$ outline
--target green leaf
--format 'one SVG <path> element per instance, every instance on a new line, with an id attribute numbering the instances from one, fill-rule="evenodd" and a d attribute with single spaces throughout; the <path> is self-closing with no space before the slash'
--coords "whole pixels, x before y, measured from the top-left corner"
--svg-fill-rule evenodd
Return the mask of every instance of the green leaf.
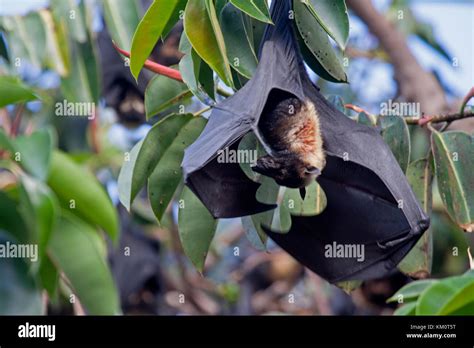
<path id="1" fill-rule="evenodd" d="M 76 0 L 52 0 L 50 5 L 56 15 L 66 19 L 66 25 L 69 30 L 72 37 L 77 41 L 81 43 L 85 43 L 88 39 L 87 34 L 87 30 L 85 20 L 82 12 Z"/>
<path id="2" fill-rule="evenodd" d="M 141 20 L 134 34 L 132 41 L 130 64 L 130 69 L 136 80 L 140 72 L 147 58 L 148 58 L 157 42 L 165 32 L 169 22 L 176 21 L 179 16 L 179 11 L 183 10 L 187 0 L 154 0 Z"/>
<path id="3" fill-rule="evenodd" d="M 42 261 L 45 255 L 47 246 L 57 221 L 59 210 L 59 205 L 56 198 L 49 188 L 42 182 L 26 175 L 22 175 L 21 180 L 22 183 L 20 193 L 28 202 L 28 204 L 31 208 L 30 214 L 31 216 L 31 220 L 34 221 L 33 227 L 35 230 L 35 242 L 38 243 L 39 255 L 40 260 Z"/>
<path id="4" fill-rule="evenodd" d="M 31 242 L 31 240 L 28 227 L 18 209 L 18 205 L 16 201 L 9 197 L 4 191 L 0 191 L 0 231 L 4 231 L 6 232 L 21 243 L 26 243 Z"/>
<path id="5" fill-rule="evenodd" d="M 50 169 L 51 155 L 53 145 L 50 133 L 46 130 L 40 130 L 28 136 L 20 136 L 14 140 L 14 146 L 16 150 L 12 157 L 27 171 L 35 177 L 41 180 L 46 180 Z"/>
<path id="6" fill-rule="evenodd" d="M 184 251 L 199 272 L 203 272 L 206 257 L 212 240 L 215 233 L 217 223 L 207 209 L 189 188 L 185 187 L 182 192 L 179 204 L 180 204 L 178 218 L 179 234 L 182 246 Z"/>
<path id="7" fill-rule="evenodd" d="M 104 16 L 107 28 L 112 38 L 117 44 L 121 48 L 127 51 L 130 51 L 134 34 L 140 20 L 139 2 L 135 0 L 103 0 L 102 3 L 104 11 Z"/>
<path id="8" fill-rule="evenodd" d="M 349 36 L 349 21 L 346 4 L 344 0 L 300 0 L 305 4 L 322 27 L 327 33 L 330 36 L 334 39 L 341 49 L 345 49 L 346 44 Z"/>
<path id="9" fill-rule="evenodd" d="M 179 69 L 181 73 L 183 80 L 190 90 L 201 102 L 206 103 L 209 97 L 199 82 L 199 77 L 201 69 L 201 65 L 205 64 L 194 50 L 191 45 L 185 33 L 183 33 L 180 41 L 179 50 L 184 53 L 184 57 L 181 60 L 179 64 Z M 207 66 L 211 71 L 212 73 L 212 69 Z"/>
<path id="10" fill-rule="evenodd" d="M 474 196 L 471 191 L 474 186 L 474 137 L 466 133 L 453 131 L 442 133 L 433 130 L 431 139 L 435 163 L 436 173 L 440 194 L 444 205 L 450 216 L 460 227 L 469 232 L 474 232 Z"/>
<path id="11" fill-rule="evenodd" d="M 25 261 L 19 258 L 8 258 L 2 257 L 0 260 L 0 315 L 39 315 L 43 314 L 43 308 L 41 292 L 38 288 L 36 282 Z M 6 237 L 0 230 L 0 245 L 5 245 L 5 242 L 15 243 L 14 241 Z"/>
<path id="12" fill-rule="evenodd" d="M 211 99 L 216 100 L 216 84 L 214 78 L 214 73 L 212 69 L 210 68 L 208 64 L 201 60 L 200 66 L 199 69 L 199 75 L 198 80 L 201 87 L 205 92 Z M 193 55 L 197 56 L 196 52 L 193 51 Z"/>
<path id="13" fill-rule="evenodd" d="M 64 273 L 69 280 L 73 290 L 86 310 L 88 314 L 95 315 L 112 315 L 120 313 L 119 301 L 117 291 L 115 287 L 113 279 L 102 251 L 99 246 L 105 243 L 92 227 L 75 216 L 65 211 L 64 211 L 57 228 L 54 232 L 50 244 L 50 248 L 51 256 L 54 262 Z"/>
<path id="14" fill-rule="evenodd" d="M 220 22 L 222 30 L 227 47 L 227 56 L 233 68 L 247 78 L 251 78 L 256 70 L 257 66 L 257 58 L 252 45 L 245 28 L 243 13 L 236 8 L 232 3 L 228 3 L 221 12 L 220 17 Z"/>
<path id="15" fill-rule="evenodd" d="M 184 14 L 184 10 L 188 0 L 177 0 L 180 2 L 177 6 L 176 9 L 171 17 L 167 22 L 165 28 L 163 29 L 162 36 L 162 40 L 165 40 L 166 38 L 173 29 L 178 22 L 179 21 L 183 18 Z"/>
<path id="16" fill-rule="evenodd" d="M 175 139 L 182 130 L 194 117 L 189 114 L 173 114 L 157 122 L 150 130 L 145 138 L 140 142 L 136 144 L 125 161 L 120 172 L 118 180 L 119 190 L 119 195 L 121 203 L 129 210 L 134 199 L 145 184 L 152 173 L 155 169 L 160 160 L 173 143 Z"/>
<path id="17" fill-rule="evenodd" d="M 347 77 L 342 65 L 332 46 L 326 33 L 319 23 L 315 20 L 313 16 L 306 6 L 300 0 L 294 0 L 295 19 L 299 33 L 306 47 L 317 61 L 319 66 L 325 72 L 319 75 L 325 79 L 328 74 L 331 78 L 330 81 L 347 82 Z M 317 65 L 314 69 L 318 69 Z M 300 47 L 305 46 L 301 44 Z"/>
<path id="18" fill-rule="evenodd" d="M 389 146 L 398 162 L 403 172 L 406 172 L 409 162 L 411 150 L 410 136 L 407 124 L 403 118 L 399 116 L 379 116 L 377 122 L 382 131 L 381 134 L 384 140 Z"/>
<path id="19" fill-rule="evenodd" d="M 258 218 L 254 215 L 252 216 L 245 216 L 241 218 L 241 223 L 247 238 L 253 247 L 254 247 L 258 250 L 262 251 L 266 250 L 266 243 L 267 237 L 261 228 L 258 222 Z M 256 227 L 256 226 L 258 226 L 258 231 Z"/>
<path id="20" fill-rule="evenodd" d="M 0 150 L 6 150 L 12 153 L 16 152 L 15 151 L 14 142 L 13 144 L 13 139 L 10 139 L 8 135 L 5 132 L 3 128 L 0 128 Z"/>
<path id="21" fill-rule="evenodd" d="M 314 216 L 320 214 L 325 208 L 327 204 L 327 200 L 323 190 L 315 180 L 313 183 L 305 188 L 305 195 L 304 200 L 301 196 L 301 193 L 299 189 L 285 188 L 283 198 L 279 205 L 279 213 L 278 215 L 279 219 L 274 218 L 273 225 L 273 230 L 282 233 L 287 233 L 291 227 L 291 215 L 298 216 Z"/>
<path id="22" fill-rule="evenodd" d="M 47 66 L 55 70 L 60 76 L 64 77 L 68 75 L 71 68 L 71 61 L 69 39 L 67 33 L 67 28 L 65 19 L 61 17 L 55 16 L 48 10 L 41 10 L 39 11 L 46 32 L 47 50 L 48 53 L 47 58 L 48 61 Z"/>
<path id="23" fill-rule="evenodd" d="M 256 193 L 256 199 L 260 202 L 266 204 L 276 204 L 278 199 L 279 190 L 280 188 L 273 179 L 265 176 L 261 176 L 260 179 L 261 185 L 258 189 Z M 266 244 L 267 236 L 262 227 L 272 228 L 273 222 L 275 220 L 275 216 L 278 212 L 278 209 L 271 210 L 252 215 L 251 218 L 255 229 L 263 244 Z"/>
<path id="24" fill-rule="evenodd" d="M 201 133 L 207 122 L 206 118 L 198 117 L 189 114 L 187 115 L 173 115 L 174 118 L 185 118 L 186 122 L 170 140 L 168 147 L 163 149 L 156 165 L 148 180 L 148 194 L 150 203 L 154 213 L 159 222 L 160 222 L 167 207 L 172 199 L 179 184 L 182 180 L 182 174 L 181 165 L 184 155 L 184 150 L 194 142 Z M 154 133 L 155 136 L 162 136 L 158 133 Z"/>
<path id="25" fill-rule="evenodd" d="M 400 298 L 404 303 L 416 300 L 427 288 L 435 284 L 436 284 L 437 280 L 429 279 L 424 280 L 420 280 L 412 282 L 404 286 L 386 301 L 387 303 L 394 302 L 398 302 Z"/>
<path id="26" fill-rule="evenodd" d="M 113 241 L 117 241 L 119 232 L 118 218 L 115 208 L 106 193 L 93 174 L 74 162 L 65 154 L 56 150 L 52 155 L 51 170 L 47 183 L 55 193 L 61 203 L 65 207 L 72 213 L 80 217 L 92 225 L 97 225 L 103 228 L 109 235 Z"/>
<path id="27" fill-rule="evenodd" d="M 0 76 L 0 109 L 8 105 L 13 104 L 22 103 L 38 99 L 37 95 L 33 89 L 26 85 L 19 79 L 15 77 L 11 76 Z"/>
<path id="28" fill-rule="evenodd" d="M 474 277 L 459 276 L 457 277 L 450 277 L 438 282 L 423 292 L 420 297 L 417 304 L 416 311 L 416 315 L 448 315 L 474 302 Z"/>
<path id="29" fill-rule="evenodd" d="M 99 86 L 99 73 L 95 49 L 89 40 L 84 43 L 77 43 L 71 48 L 75 59 L 69 75 L 61 79 L 61 90 L 65 98 L 68 102 L 91 103 L 98 103 L 100 91 Z M 76 115 L 81 116 L 92 117 L 92 115 Z"/>
<path id="30" fill-rule="evenodd" d="M 429 276 L 431 272 L 433 252 L 433 239 L 431 230 L 427 230 L 418 241 L 415 246 L 400 263 L 398 267 L 402 272 L 414 278 L 425 278 Z M 428 159 L 421 159 L 411 163 L 408 168 L 406 175 L 415 195 L 420 203 L 424 211 L 431 216 L 432 204 L 432 189 L 433 173 L 432 158 Z"/>
<path id="31" fill-rule="evenodd" d="M 266 242 L 268 238 L 263 229 L 262 226 L 269 228 L 271 228 L 276 214 L 278 213 L 278 209 L 274 209 L 242 218 L 242 226 L 250 243 L 258 250 L 266 250 Z M 259 202 L 269 204 L 276 204 L 278 197 L 279 187 L 271 178 L 264 176 L 260 176 L 258 180 L 261 184 L 256 193 L 256 198 Z M 252 138 L 248 138 L 248 140 L 252 140 Z"/>
<path id="32" fill-rule="evenodd" d="M 232 76 L 227 56 L 225 44 L 215 11 L 214 5 L 211 0 L 189 0 L 185 10 L 184 21 L 184 29 L 190 42 L 197 53 L 218 75 L 227 86 L 233 86 Z"/>
<path id="33" fill-rule="evenodd" d="M 159 113 L 182 101 L 190 98 L 192 94 L 184 83 L 173 80 L 161 75 L 156 75 L 149 83 L 145 92 L 145 105 L 147 120 Z"/>
<path id="34" fill-rule="evenodd" d="M 6 36 L 10 53 L 10 57 L 15 59 L 19 58 L 20 60 L 27 59 L 30 63 L 39 68 L 43 66 L 46 50 L 46 34 L 40 14 L 31 12 L 23 16 L 7 16 L 2 18 L 2 23 L 5 28 L 4 36 Z"/>
<path id="35" fill-rule="evenodd" d="M 416 302 L 410 302 L 400 307 L 394 311 L 393 315 L 400 316 L 402 316 L 415 315 L 416 309 Z"/>
<path id="36" fill-rule="evenodd" d="M 254 132 L 250 132 L 243 136 L 239 143 L 238 147 L 238 151 L 251 153 L 251 151 L 255 151 L 255 160 L 260 157 L 266 155 L 266 152 L 263 146 L 259 141 Z M 239 161 L 240 169 L 246 174 L 249 179 L 255 182 L 261 182 L 261 175 L 251 169 L 252 162 L 250 163 Z"/>
<path id="37" fill-rule="evenodd" d="M 53 263 L 48 255 L 42 259 L 39 270 L 39 275 L 42 287 L 47 291 L 50 298 L 54 298 L 56 296 L 57 292 L 59 278 L 59 274 L 57 268 Z"/>
<path id="38" fill-rule="evenodd" d="M 301 196 L 299 189 L 286 188 L 282 203 L 288 210 L 290 214 L 297 216 L 312 216 L 320 214 L 325 208 L 327 204 L 327 200 L 324 192 L 318 183 L 315 181 L 305 188 L 306 192 L 304 200 Z"/>
<path id="39" fill-rule="evenodd" d="M 231 0 L 231 3 L 242 11 L 246 13 L 252 17 L 262 22 L 272 24 L 272 22 L 267 4 L 265 0 Z"/>

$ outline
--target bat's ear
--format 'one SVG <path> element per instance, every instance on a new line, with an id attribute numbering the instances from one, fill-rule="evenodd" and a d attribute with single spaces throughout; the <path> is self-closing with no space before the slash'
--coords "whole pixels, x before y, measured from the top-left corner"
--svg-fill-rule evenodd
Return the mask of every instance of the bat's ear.
<path id="1" fill-rule="evenodd" d="M 308 174 L 317 176 L 321 174 L 321 173 L 320 169 L 317 168 L 313 166 L 309 166 L 311 167 L 306 167 L 305 172 L 306 173 Z"/>

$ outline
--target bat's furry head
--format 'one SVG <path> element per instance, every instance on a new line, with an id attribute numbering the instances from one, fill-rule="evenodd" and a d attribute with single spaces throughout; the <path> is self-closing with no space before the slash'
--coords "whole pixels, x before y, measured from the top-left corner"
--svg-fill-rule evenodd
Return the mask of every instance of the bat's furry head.
<path id="1" fill-rule="evenodd" d="M 295 188 L 299 188 L 309 185 L 322 171 L 326 162 L 323 146 L 323 140 L 320 129 L 319 116 L 313 103 L 308 100 L 302 101 L 297 98 L 285 98 L 269 110 L 264 110 L 259 127 L 265 143 L 271 149 L 270 154 L 259 158 L 256 164 L 252 169 L 261 174 L 274 178 L 279 185 Z"/>

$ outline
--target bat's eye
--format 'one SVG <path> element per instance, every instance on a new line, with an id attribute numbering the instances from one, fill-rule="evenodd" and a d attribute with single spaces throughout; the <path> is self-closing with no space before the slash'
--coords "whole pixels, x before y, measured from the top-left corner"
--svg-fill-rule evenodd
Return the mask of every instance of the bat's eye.
<path id="1" fill-rule="evenodd" d="M 318 175 L 322 172 L 317 168 L 313 166 L 309 166 L 311 167 L 306 167 L 305 172 L 306 174 L 315 175 L 317 176 Z"/>

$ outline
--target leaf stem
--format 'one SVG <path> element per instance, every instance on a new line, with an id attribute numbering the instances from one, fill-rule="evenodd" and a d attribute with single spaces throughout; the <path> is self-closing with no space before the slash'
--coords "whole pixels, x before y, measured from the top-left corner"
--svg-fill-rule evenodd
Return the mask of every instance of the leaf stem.
<path id="1" fill-rule="evenodd" d="M 208 106 L 200 110 L 193 114 L 194 117 L 197 117 L 208 111 L 212 109 L 212 106 Z"/>

